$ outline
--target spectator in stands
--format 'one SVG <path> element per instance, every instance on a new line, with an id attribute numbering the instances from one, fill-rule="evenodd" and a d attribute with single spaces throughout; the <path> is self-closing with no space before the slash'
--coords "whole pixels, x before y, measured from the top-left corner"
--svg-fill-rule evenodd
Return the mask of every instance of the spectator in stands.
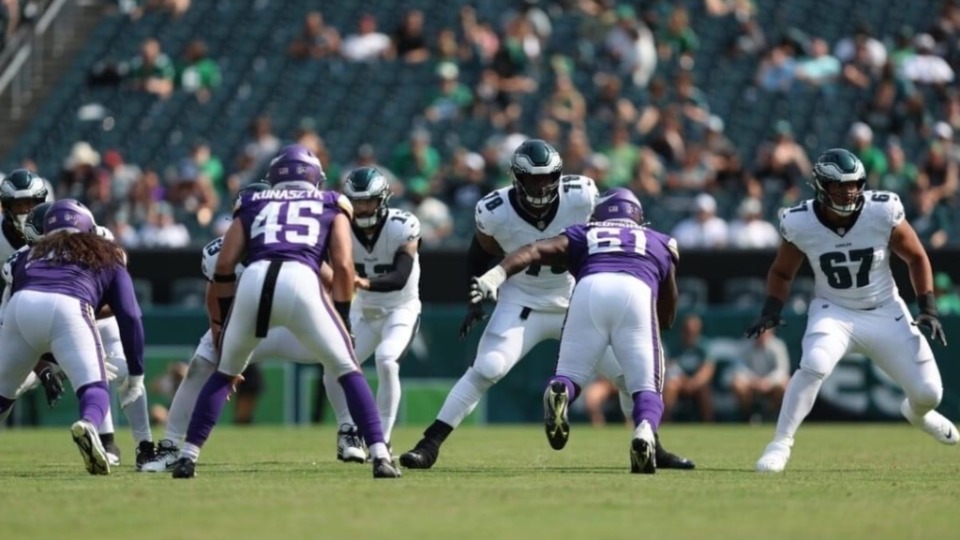
<path id="1" fill-rule="evenodd" d="M 888 166 L 886 172 L 879 177 L 878 183 L 868 183 L 869 189 L 876 189 L 890 191 L 903 196 L 911 191 L 916 184 L 918 175 L 918 169 L 913 163 L 908 161 L 899 140 L 895 137 L 889 137 L 886 146 L 886 158 Z"/>
<path id="2" fill-rule="evenodd" d="M 153 38 L 148 38 L 141 45 L 140 55 L 131 60 L 127 76 L 132 82 L 134 88 L 153 94 L 161 98 L 165 99 L 171 95 L 174 89 L 174 82 L 176 71 L 172 62 L 161 50 L 160 42 Z"/>
<path id="3" fill-rule="evenodd" d="M 880 132 L 896 134 L 902 132 L 904 123 L 903 105 L 897 101 L 897 88 L 895 82 L 890 80 L 881 80 L 875 85 L 872 99 L 868 102 L 863 103 L 858 117 L 864 123 Z"/>
<path id="4" fill-rule="evenodd" d="M 73 144 L 69 156 L 65 159 L 59 181 L 56 186 L 58 199 L 67 198 L 82 199 L 90 186 L 98 182 L 101 156 L 90 144 L 84 141 L 79 141 Z"/>
<path id="5" fill-rule="evenodd" d="M 686 138 L 681 120 L 681 113 L 675 105 L 657 113 L 658 120 L 647 138 L 648 146 L 659 155 L 665 166 L 669 168 L 679 166 L 683 159 L 686 151 Z M 645 120 L 641 117 L 641 123 Z"/>
<path id="6" fill-rule="evenodd" d="M 936 42 L 933 37 L 928 34 L 918 34 L 914 42 L 916 54 L 904 60 L 902 68 L 903 77 L 908 80 L 921 85 L 943 85 L 953 82 L 955 76 L 953 68 L 941 57 L 935 53 Z"/>
<path id="7" fill-rule="evenodd" d="M 305 59 L 309 58 L 318 59 L 339 55 L 341 44 L 340 32 L 333 26 L 325 24 L 322 14 L 317 11 L 311 11 L 306 15 L 301 33 L 291 44 L 288 48 L 288 54 L 292 57 L 298 59 Z"/>
<path id="8" fill-rule="evenodd" d="M 505 93 L 512 101 L 524 94 L 531 93 L 537 89 L 537 81 L 529 75 L 528 71 L 532 63 L 531 55 L 525 43 L 528 37 L 533 37 L 529 32 L 529 25 L 521 18 L 513 18 L 508 26 L 503 37 L 500 41 L 499 48 L 491 60 L 490 67 L 497 76 L 496 86 L 498 91 Z M 536 52 L 539 56 L 539 47 Z"/>
<path id="9" fill-rule="evenodd" d="M 930 191 L 935 204 L 950 198 L 956 194 L 960 185 L 960 170 L 957 162 L 950 159 L 947 153 L 948 149 L 941 141 L 936 140 L 928 145 L 925 157 L 922 161 L 921 169 L 917 179 L 917 186 Z"/>
<path id="10" fill-rule="evenodd" d="M 602 72 L 598 72 L 593 79 L 593 83 L 597 88 L 596 97 L 588 103 L 590 118 L 608 124 L 619 122 L 633 123 L 637 119 L 638 112 L 632 101 L 622 95 L 622 84 L 620 78 L 613 74 Z"/>
<path id="11" fill-rule="evenodd" d="M 712 393 L 712 383 L 716 368 L 715 362 L 709 355 L 708 345 L 702 336 L 703 322 L 697 314 L 690 314 L 683 319 L 681 327 L 681 343 L 678 352 L 668 360 L 665 372 L 666 378 L 663 390 L 664 418 L 670 417 L 674 410 L 679 399 L 686 398 L 693 400 L 698 408 L 700 419 L 705 422 L 712 422 L 714 418 L 714 409 Z"/>
<path id="12" fill-rule="evenodd" d="M 464 216 L 472 229 L 474 222 L 474 212 L 477 202 L 493 188 L 488 184 L 486 175 L 484 158 L 478 153 L 463 150 L 457 152 L 451 174 L 446 180 L 446 189 L 445 198 L 448 202 L 455 216 Z"/>
<path id="13" fill-rule="evenodd" d="M 391 170 L 403 181 L 416 177 L 420 177 L 431 181 L 439 171 L 441 163 L 440 153 L 431 144 L 431 134 L 426 128 L 416 127 L 410 133 L 408 141 L 397 146 L 394 150 L 390 165 Z"/>
<path id="14" fill-rule="evenodd" d="M 341 51 L 343 57 L 350 61 L 361 62 L 366 62 L 379 60 L 389 56 L 391 44 L 390 37 L 377 30 L 377 21 L 375 16 L 371 14 L 363 14 L 359 20 L 357 33 L 348 35 L 343 41 Z"/>
<path id="15" fill-rule="evenodd" d="M 149 10 L 161 10 L 166 11 L 175 17 L 179 17 L 186 13 L 191 8 L 191 0 L 148 0 L 148 1 L 145 7 Z"/>
<path id="16" fill-rule="evenodd" d="M 199 140 L 192 145 L 189 159 L 195 166 L 198 170 L 204 181 L 211 186 L 218 198 L 224 198 L 231 199 L 225 180 L 225 172 L 224 167 L 220 159 L 213 155 L 209 143 L 203 140 Z"/>
<path id="17" fill-rule="evenodd" d="M 589 138 L 585 130 L 579 127 L 568 130 L 566 142 L 561 151 L 565 171 L 582 171 L 587 167 L 587 163 L 593 152 Z"/>
<path id="18" fill-rule="evenodd" d="M 830 85 L 836 81 L 841 71 L 841 65 L 838 59 L 829 54 L 829 46 L 823 38 L 814 38 L 810 45 L 810 55 L 797 62 L 795 76 L 797 81 L 812 87 L 822 87 Z"/>
<path id="19" fill-rule="evenodd" d="M 2 0 L 0 3 L 0 51 L 2 51 L 8 38 L 13 35 L 19 26 L 20 16 L 20 11 L 19 0 Z"/>
<path id="20" fill-rule="evenodd" d="M 110 150 L 104 153 L 103 162 L 106 170 L 109 174 L 109 181 L 111 192 L 111 199 L 114 201 L 123 201 L 128 197 L 133 186 L 139 179 L 142 174 L 140 167 L 134 164 L 125 163 L 120 152 L 116 150 Z"/>
<path id="21" fill-rule="evenodd" d="M 391 55 L 409 63 L 419 63 L 428 60 L 430 56 L 430 52 L 424 30 L 424 19 L 423 12 L 416 9 L 406 11 L 403 15 L 401 23 L 393 33 L 391 42 L 392 50 Z"/>
<path id="22" fill-rule="evenodd" d="M 161 184 L 158 173 L 150 169 L 146 169 L 138 182 L 133 185 L 128 201 L 122 205 L 124 216 L 132 226 L 139 228 L 145 224 L 154 212 L 154 208 L 160 201 L 164 201 L 166 197 L 166 188 Z"/>
<path id="23" fill-rule="evenodd" d="M 491 62 L 494 56 L 500 47 L 500 39 L 490 23 L 478 20 L 475 9 L 469 5 L 464 5 L 460 11 L 460 22 L 466 47 L 472 56 L 476 56 L 481 63 L 485 65 Z M 456 34 L 451 31 L 441 32 L 441 37 L 448 32 L 453 42 L 456 42 Z M 462 49 L 460 53 L 462 58 L 464 52 Z"/>
<path id="24" fill-rule="evenodd" d="M 445 61 L 439 64 L 436 69 L 439 83 L 439 89 L 432 98 L 425 112 L 426 119 L 432 123 L 458 120 L 468 112 L 473 103 L 473 96 L 469 87 L 459 81 L 459 70 L 455 63 Z"/>
<path id="25" fill-rule="evenodd" d="M 796 74 L 796 63 L 793 57 L 793 49 L 784 43 L 771 48 L 761 61 L 756 76 L 755 84 L 763 90 L 770 92 L 788 93 L 792 90 Z"/>
<path id="26" fill-rule="evenodd" d="M 583 405 L 592 426 L 595 427 L 603 427 L 606 423 L 606 411 L 608 403 L 616 403 L 617 410 L 620 410 L 619 403 L 619 390 L 611 381 L 599 376 L 587 384 L 582 393 L 583 401 Z"/>
<path id="27" fill-rule="evenodd" d="M 206 44 L 201 40 L 193 40 L 187 45 L 184 55 L 185 62 L 177 74 L 177 84 L 179 88 L 189 93 L 193 93 L 199 102 L 204 103 L 209 101 L 211 91 L 221 84 L 221 72 L 218 63 L 209 57 Z"/>
<path id="28" fill-rule="evenodd" d="M 687 9 L 681 5 L 674 5 L 664 30 L 657 38 L 660 58 L 664 60 L 672 60 L 685 69 L 691 69 L 693 65 L 694 55 L 699 48 L 699 39 L 689 22 L 689 15 Z"/>
<path id="29" fill-rule="evenodd" d="M 577 89 L 568 73 L 561 72 L 556 74 L 554 87 L 553 91 L 544 104 L 545 115 L 566 127 L 583 125 L 586 117 L 586 103 L 584 97 Z"/>
<path id="30" fill-rule="evenodd" d="M 647 26 L 637 18 L 634 9 L 627 5 L 622 5 L 617 8 L 617 24 L 611 28 L 604 40 L 604 50 L 611 59 L 616 70 L 621 74 L 630 75 L 634 84 L 639 87 L 646 87 L 654 73 L 657 63 L 657 51 L 653 34 Z"/>
<path id="31" fill-rule="evenodd" d="M 175 222 L 172 209 L 168 203 L 159 203 L 154 208 L 147 223 L 140 234 L 142 245 L 146 247 L 167 248 L 176 248 L 189 246 L 190 240 L 189 232 L 183 224 Z"/>
<path id="32" fill-rule="evenodd" d="M 843 66 L 841 73 L 841 77 L 844 82 L 858 88 L 868 89 L 880 73 L 886 62 L 886 54 L 885 49 L 879 41 L 862 33 L 858 33 L 854 40 L 850 42 L 852 49 L 848 55 L 846 48 L 838 45 L 835 51 L 835 56 L 842 62 Z"/>
<path id="33" fill-rule="evenodd" d="M 608 168 L 606 172 L 606 187 L 609 188 L 629 186 L 637 176 L 637 171 L 640 158 L 640 148 L 630 140 L 630 133 L 627 125 L 619 122 L 614 125 L 611 136 L 610 144 L 602 151 L 608 162 Z"/>
<path id="34" fill-rule="evenodd" d="M 167 200 L 184 214 L 180 217 L 195 219 L 197 224 L 202 227 L 207 226 L 212 220 L 214 211 L 218 210 L 219 202 L 216 192 L 207 176 L 203 174 L 197 163 L 190 156 L 180 161 L 174 171 L 170 172 L 167 194 Z"/>
<path id="35" fill-rule="evenodd" d="M 713 196 L 706 193 L 702 193 L 693 199 L 691 216 L 681 221 L 673 230 L 671 234 L 677 241 L 680 248 L 709 249 L 726 247 L 729 235 L 727 223 L 721 218 L 716 215 L 717 203 Z"/>
<path id="36" fill-rule="evenodd" d="M 715 173 L 710 156 L 704 153 L 701 144 L 688 144 L 679 165 L 672 170 L 668 172 L 666 187 L 670 192 L 685 192 L 690 193 L 713 190 L 715 182 Z"/>
<path id="37" fill-rule="evenodd" d="M 556 148 L 561 148 L 562 146 L 561 139 L 562 131 L 558 122 L 550 118 L 541 118 L 537 125 L 537 130 L 536 137 L 547 142 Z"/>
<path id="38" fill-rule="evenodd" d="M 915 230 L 922 243 L 929 248 L 936 249 L 943 247 L 948 243 L 950 234 L 951 226 L 950 212 L 946 206 L 938 202 L 934 191 L 917 187 L 911 191 L 912 201 L 907 215 L 909 223 Z"/>
<path id="39" fill-rule="evenodd" d="M 773 224 L 763 219 L 763 208 L 760 200 L 752 197 L 744 198 L 739 206 L 738 211 L 739 219 L 732 222 L 729 228 L 729 245 L 734 248 L 745 249 L 771 249 L 779 246 L 781 237 Z"/>
<path id="40" fill-rule="evenodd" d="M 241 178 L 240 184 L 244 185 L 256 179 L 255 175 L 272 159 L 279 149 L 281 142 L 274 134 L 270 117 L 266 115 L 261 115 L 254 119 L 250 127 L 250 136 L 245 145 L 238 167 Z"/>
<path id="41" fill-rule="evenodd" d="M 765 333 L 756 340 L 745 340 L 743 344 L 743 352 L 735 370 L 730 388 L 738 400 L 744 419 L 755 421 L 764 417 L 754 413 L 754 403 L 758 398 L 765 401 L 766 417 L 773 417 L 778 413 L 790 374 L 790 358 L 785 344 L 772 330 Z"/>
<path id="42" fill-rule="evenodd" d="M 582 172 L 583 175 L 594 180 L 600 192 L 606 191 L 612 187 L 608 179 L 610 167 L 610 161 L 608 156 L 598 152 L 593 154 L 587 159 L 585 167 Z"/>
<path id="43" fill-rule="evenodd" d="M 867 175 L 867 182 L 875 185 L 880 177 L 885 174 L 888 166 L 884 153 L 873 144 L 873 130 L 866 124 L 862 122 L 855 122 L 849 129 L 848 136 L 851 145 L 850 149 L 862 162 Z"/>
<path id="44" fill-rule="evenodd" d="M 947 123 L 943 121 L 935 123 L 932 129 L 934 140 L 943 146 L 947 159 L 954 162 L 960 162 L 960 145 L 954 142 L 953 136 L 954 132 L 953 128 Z"/>
<path id="45" fill-rule="evenodd" d="M 868 25 L 862 24 L 855 29 L 853 36 L 844 38 L 837 42 L 834 49 L 834 56 L 842 63 L 853 62 L 862 52 L 865 64 L 869 69 L 878 71 L 887 61 L 887 54 L 886 49 L 882 42 L 873 37 L 871 30 Z"/>
<path id="46" fill-rule="evenodd" d="M 939 272 L 934 275 L 934 290 L 937 301 L 937 309 L 941 315 L 960 315 L 960 295 L 949 274 L 943 272 Z"/>
<path id="47" fill-rule="evenodd" d="M 421 176 L 408 179 L 406 197 L 411 206 L 411 212 L 417 216 L 421 223 L 421 236 L 424 247 L 431 247 L 435 248 L 441 246 L 453 231 L 453 218 L 449 208 L 443 201 L 431 195 L 432 189 L 431 182 Z"/>
<path id="48" fill-rule="evenodd" d="M 771 140 L 764 143 L 757 150 L 755 170 L 754 174 L 762 189 L 762 193 L 781 197 L 785 207 L 800 199 L 800 186 L 810 178 L 812 167 L 805 149 L 794 140 L 792 126 L 788 121 L 780 120 L 775 123 Z"/>

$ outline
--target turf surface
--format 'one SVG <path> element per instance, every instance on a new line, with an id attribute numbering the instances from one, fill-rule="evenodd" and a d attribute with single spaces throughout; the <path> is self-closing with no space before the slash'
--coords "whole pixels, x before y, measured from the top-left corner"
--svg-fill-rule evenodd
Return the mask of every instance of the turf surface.
<path id="1" fill-rule="evenodd" d="M 67 429 L 0 431 L 0 537 L 4 540 L 47 538 L 76 539 L 264 539 L 335 538 L 574 539 L 730 538 L 807 539 L 956 538 L 960 487 L 960 448 L 942 446 L 905 424 L 804 426 L 786 474 L 769 476 L 753 473 L 752 466 L 773 431 L 772 426 L 664 426 L 662 434 L 666 446 L 698 461 L 694 472 L 661 471 L 655 476 L 629 475 L 628 430 L 618 427 L 595 429 L 577 424 L 564 452 L 551 451 L 539 426 L 465 428 L 453 433 L 433 471 L 406 470 L 400 480 L 373 481 L 369 466 L 335 462 L 333 428 L 218 428 L 204 451 L 194 481 L 173 481 L 168 474 L 140 474 L 132 472 L 133 448 L 125 433 L 120 436 L 125 463 L 109 477 L 87 476 Z M 395 452 L 407 450 L 419 437 L 419 429 L 404 428 L 395 433 Z"/>

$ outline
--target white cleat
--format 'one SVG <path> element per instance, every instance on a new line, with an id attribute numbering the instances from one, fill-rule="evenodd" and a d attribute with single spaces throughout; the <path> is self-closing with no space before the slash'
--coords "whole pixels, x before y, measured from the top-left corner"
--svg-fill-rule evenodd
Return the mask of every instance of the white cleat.
<path id="1" fill-rule="evenodd" d="M 654 432 L 648 421 L 644 420 L 637 427 L 634 431 L 630 449 L 631 467 L 631 473 L 636 474 L 656 474 L 656 445 Z"/>
<path id="2" fill-rule="evenodd" d="M 948 419 L 934 410 L 929 411 L 925 415 L 921 417 L 916 414 L 909 405 L 908 400 L 904 399 L 900 409 L 902 415 L 913 425 L 930 435 L 939 442 L 948 445 L 956 445 L 960 439 L 960 435 L 955 425 Z"/>
<path id="3" fill-rule="evenodd" d="M 141 468 L 141 472 L 164 472 L 171 471 L 179 456 L 179 449 L 174 441 L 167 439 L 163 439 L 158 444 L 155 453 L 154 459 L 144 464 Z"/>
<path id="4" fill-rule="evenodd" d="M 110 466 L 106 452 L 100 440 L 97 430 L 91 423 L 84 420 L 80 420 L 71 425 L 71 435 L 83 458 L 87 472 L 93 475 L 110 475 Z"/>
<path id="5" fill-rule="evenodd" d="M 356 426 L 348 424 L 341 425 L 337 435 L 337 459 L 344 462 L 363 463 L 366 461 L 367 457 L 363 441 Z"/>
<path id="6" fill-rule="evenodd" d="M 762 473 L 779 473 L 784 471 L 791 454 L 791 447 L 784 443 L 775 441 L 768 444 L 765 449 L 763 454 L 756 464 L 756 471 Z"/>

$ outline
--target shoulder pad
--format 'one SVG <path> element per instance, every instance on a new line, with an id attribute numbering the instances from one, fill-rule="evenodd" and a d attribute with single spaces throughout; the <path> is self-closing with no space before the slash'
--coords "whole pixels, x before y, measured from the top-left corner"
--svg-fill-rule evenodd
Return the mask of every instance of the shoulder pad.
<path id="1" fill-rule="evenodd" d="M 784 240 L 793 244 L 800 219 L 808 218 L 811 212 L 813 212 L 811 200 L 806 200 L 792 207 L 781 208 L 778 214 L 779 218 L 779 231 Z"/>
<path id="2" fill-rule="evenodd" d="M 387 225 L 400 245 L 419 240 L 421 235 L 421 225 L 419 219 L 412 213 L 397 209 L 390 209 L 387 217 L 388 221 Z"/>
<path id="3" fill-rule="evenodd" d="M 676 239 L 672 237 L 668 237 L 666 244 L 666 246 L 672 257 L 675 264 L 679 261 L 679 253 L 678 244 Z"/>
<path id="4" fill-rule="evenodd" d="M 209 243 L 203 248 L 202 252 L 201 271 L 204 277 L 209 281 L 213 281 L 213 277 L 215 268 L 219 254 L 222 248 L 223 241 L 223 237 L 219 237 Z"/>
<path id="5" fill-rule="evenodd" d="M 115 237 L 113 233 L 107 228 L 103 226 L 96 226 L 96 233 L 97 235 L 110 241 L 115 241 Z"/>
<path id="6" fill-rule="evenodd" d="M 500 224 L 505 220 L 508 214 L 506 209 L 508 205 L 507 197 L 509 188 L 501 188 L 488 194 L 477 203 L 475 214 L 476 227 L 478 231 L 489 236 L 495 236 Z"/>
<path id="7" fill-rule="evenodd" d="M 337 196 L 336 203 L 340 209 L 348 218 L 352 220 L 353 216 L 353 209 L 352 205 L 349 200 L 345 195 L 341 194 Z"/>
<path id="8" fill-rule="evenodd" d="M 599 197 L 599 192 L 595 182 L 592 178 L 581 175 L 566 175 L 561 177 L 560 182 L 560 188 L 563 192 L 563 196 L 585 205 L 590 208 L 591 214 Z"/>
<path id="9" fill-rule="evenodd" d="M 884 227 L 895 228 L 904 220 L 905 214 L 904 208 L 899 196 L 895 193 L 887 191 L 868 191 L 864 193 L 865 201 L 865 205 L 869 205 L 875 208 L 875 211 Z"/>

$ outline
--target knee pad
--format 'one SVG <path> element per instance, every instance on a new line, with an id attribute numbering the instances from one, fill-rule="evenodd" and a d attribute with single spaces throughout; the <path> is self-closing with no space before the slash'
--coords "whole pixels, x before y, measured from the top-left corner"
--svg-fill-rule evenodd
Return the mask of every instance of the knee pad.
<path id="1" fill-rule="evenodd" d="M 508 362 L 504 355 L 498 351 L 493 351 L 478 357 L 471 369 L 479 376 L 489 381 L 490 385 L 494 384 L 504 377 L 507 371 Z"/>

